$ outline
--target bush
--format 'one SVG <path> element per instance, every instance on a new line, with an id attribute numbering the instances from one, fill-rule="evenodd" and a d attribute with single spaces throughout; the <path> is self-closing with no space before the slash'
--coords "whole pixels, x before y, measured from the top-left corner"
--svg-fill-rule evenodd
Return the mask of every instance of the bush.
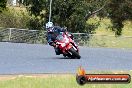
<path id="1" fill-rule="evenodd" d="M 28 28 L 32 30 L 42 30 L 43 28 L 43 23 L 44 19 L 43 18 L 42 20 L 40 16 L 35 17 L 33 14 L 30 19 L 28 24 Z"/>
<path id="2" fill-rule="evenodd" d="M 7 8 L 9 9 L 5 10 L 1 13 L 0 14 L 0 27 L 3 27 L 8 28 L 6 27 L 15 28 L 28 28 L 28 25 L 30 20 L 30 16 L 29 16 L 27 12 L 26 14 L 26 12 L 21 10 L 17 11 L 13 8 L 14 9 Z"/>

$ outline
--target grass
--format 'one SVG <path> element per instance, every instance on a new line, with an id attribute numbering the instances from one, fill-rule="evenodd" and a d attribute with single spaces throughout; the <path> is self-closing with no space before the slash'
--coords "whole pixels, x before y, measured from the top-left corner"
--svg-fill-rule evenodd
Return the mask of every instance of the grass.
<path id="1" fill-rule="evenodd" d="M 96 16 L 91 18 L 87 21 L 87 23 L 92 24 L 97 24 L 99 21 L 100 25 L 99 24 L 98 28 L 95 29 L 96 34 L 103 35 L 114 35 L 114 32 L 111 30 L 112 24 L 110 20 L 111 19 L 105 18 L 101 19 L 101 20 L 97 17 Z M 125 21 L 123 22 L 124 26 L 122 30 L 122 36 L 132 36 L 132 21 L 126 20 L 128 21 Z"/>
<path id="2" fill-rule="evenodd" d="M 101 19 L 101 20 L 97 17 L 96 16 L 91 18 L 90 17 L 89 21 L 86 22 L 90 24 L 95 24 L 99 22 L 100 24 L 98 28 L 96 28 L 95 33 L 97 33 L 93 36 L 91 36 L 90 40 L 85 43 L 86 46 L 93 47 L 102 47 L 117 48 L 132 48 L 132 21 L 126 21 L 123 23 L 124 25 L 122 32 L 122 35 L 120 37 L 116 37 L 114 36 L 114 32 L 111 30 L 112 24 L 110 20 L 111 19 L 105 18 Z"/>
<path id="3" fill-rule="evenodd" d="M 86 84 L 83 86 L 78 85 L 76 81 L 76 77 L 75 75 L 71 75 L 67 74 L 68 75 L 63 74 L 59 75 L 55 74 L 48 74 L 50 75 L 34 76 L 17 76 L 13 79 L 10 79 L 0 80 L 0 88 L 132 88 L 132 83 L 126 84 Z M 128 72 L 131 74 L 132 74 L 132 72 Z"/>
<path id="4" fill-rule="evenodd" d="M 107 36 L 102 36 L 96 35 L 98 36 L 91 36 L 91 39 L 88 41 L 87 42 L 85 45 L 92 47 L 102 47 L 117 48 L 132 48 L 132 37 L 128 38 L 129 37 L 121 37 Z"/>

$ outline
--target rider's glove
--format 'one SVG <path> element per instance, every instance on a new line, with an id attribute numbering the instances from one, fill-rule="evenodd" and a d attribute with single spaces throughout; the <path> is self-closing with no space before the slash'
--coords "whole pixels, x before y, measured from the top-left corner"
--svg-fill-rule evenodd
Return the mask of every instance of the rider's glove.
<path id="1" fill-rule="evenodd" d="M 57 45 L 53 42 L 52 42 L 48 44 L 52 46 L 54 47 Z"/>

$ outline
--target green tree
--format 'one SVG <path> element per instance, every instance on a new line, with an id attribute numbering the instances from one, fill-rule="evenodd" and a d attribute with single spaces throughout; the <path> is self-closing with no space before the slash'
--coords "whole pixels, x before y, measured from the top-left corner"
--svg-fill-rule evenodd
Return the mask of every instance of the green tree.
<path id="1" fill-rule="evenodd" d="M 0 0 L 0 12 L 1 12 L 6 8 L 6 4 L 7 0 Z"/>
<path id="2" fill-rule="evenodd" d="M 132 20 L 132 0 L 107 0 L 107 4 L 103 10 L 99 14 L 100 17 L 105 17 L 103 16 L 108 17 L 110 18 L 113 25 L 112 30 L 115 31 L 115 35 L 119 36 L 120 35 L 122 34 L 122 29 L 124 25 L 123 24 L 124 21 L 127 20 Z"/>
<path id="3" fill-rule="evenodd" d="M 52 5 L 52 17 L 51 19 L 53 23 L 57 25 L 64 26 L 68 27 L 69 31 L 76 32 L 89 32 L 91 33 L 95 26 L 93 25 L 95 24 L 91 25 L 87 25 L 86 21 L 88 20 L 85 18 L 87 14 L 92 13 L 92 11 L 95 11 L 96 9 L 101 7 L 101 3 L 98 3 L 99 0 L 94 0 L 96 1 L 91 0 L 87 1 L 89 0 L 53 0 Z M 45 22 L 44 23 L 48 21 L 49 13 L 49 6 L 50 0 L 35 0 L 37 1 L 32 0 L 28 0 L 28 2 L 26 2 L 26 5 L 30 7 L 28 9 L 30 13 L 31 14 L 32 14 L 36 16 L 36 17 L 39 16 L 42 18 L 45 18 Z M 41 14 L 42 11 L 45 11 L 45 14 Z"/>
<path id="4" fill-rule="evenodd" d="M 12 5 L 13 1 L 11 0 L 7 0 L 7 5 Z"/>

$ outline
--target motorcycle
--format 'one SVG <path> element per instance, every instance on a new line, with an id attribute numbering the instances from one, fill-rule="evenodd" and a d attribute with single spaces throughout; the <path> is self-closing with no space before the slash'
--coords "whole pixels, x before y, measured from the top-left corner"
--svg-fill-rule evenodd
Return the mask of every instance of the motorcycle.
<path id="1" fill-rule="evenodd" d="M 72 38 L 65 33 L 63 32 L 59 34 L 56 38 L 55 42 L 56 46 L 60 51 L 61 55 L 62 53 L 64 57 L 75 58 L 80 59 L 81 57 L 79 54 L 79 49 L 77 45 L 76 46 Z"/>

